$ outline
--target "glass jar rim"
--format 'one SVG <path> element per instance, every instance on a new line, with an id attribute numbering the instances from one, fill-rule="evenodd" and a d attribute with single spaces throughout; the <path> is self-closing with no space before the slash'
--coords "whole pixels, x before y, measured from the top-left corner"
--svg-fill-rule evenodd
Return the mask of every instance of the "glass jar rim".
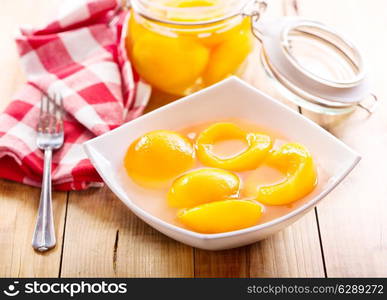
<path id="1" fill-rule="evenodd" d="M 131 5 L 134 11 L 143 17 L 152 21 L 175 25 L 186 25 L 190 26 L 195 25 L 207 25 L 223 21 L 237 16 L 242 14 L 244 7 L 252 0 L 227 0 L 217 1 L 216 4 L 208 6 L 186 7 L 174 7 L 166 5 L 168 2 L 172 2 L 172 0 L 168 1 L 140 0 L 132 0 Z M 166 17 L 167 15 L 172 13 L 177 15 L 191 13 L 193 9 L 196 13 L 191 15 L 189 20 L 172 20 Z M 196 18 L 191 18 L 192 15 L 201 16 Z M 209 16 L 203 20 L 203 15 Z"/>

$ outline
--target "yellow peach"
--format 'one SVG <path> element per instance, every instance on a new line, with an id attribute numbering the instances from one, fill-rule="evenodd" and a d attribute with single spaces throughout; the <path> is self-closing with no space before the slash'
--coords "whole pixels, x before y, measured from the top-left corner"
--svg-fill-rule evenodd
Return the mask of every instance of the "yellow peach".
<path id="1" fill-rule="evenodd" d="M 194 150 L 192 145 L 188 139 L 177 133 L 165 130 L 159 130 L 157 131 L 149 132 L 138 139 L 131 144 L 124 158 L 124 165 L 129 176 L 137 183 L 146 187 L 158 187 L 163 186 L 169 181 L 191 168 L 194 164 Z"/>
<path id="2" fill-rule="evenodd" d="M 180 37 L 166 36 L 149 31 L 135 41 L 132 53 L 132 57 L 133 63 L 137 71 L 143 79 L 161 91 L 172 94 L 180 95 L 184 95 L 186 90 L 190 88 L 201 76 L 208 62 L 209 54 L 209 50 L 200 44 L 188 38 Z"/>
<path id="3" fill-rule="evenodd" d="M 226 22 L 220 22 L 217 24 L 203 28 L 203 32 L 199 32 L 198 38 L 197 36 L 198 41 L 207 47 L 211 48 L 212 52 L 211 59 L 216 58 L 220 56 L 221 50 L 217 50 L 216 46 L 217 46 L 229 40 L 233 40 L 240 38 L 240 34 L 245 34 L 247 38 L 251 38 L 251 22 L 249 18 L 244 18 L 238 22 L 240 23 L 233 23 L 229 24 Z M 207 74 L 208 77 L 211 74 Z M 198 31 L 195 32 L 197 35 Z M 241 64 L 239 63 L 237 67 Z M 209 73 L 210 71 L 206 72 Z"/>
<path id="4" fill-rule="evenodd" d="M 241 229 L 256 225 L 261 217 L 262 211 L 262 207 L 255 202 L 246 200 L 223 200 L 225 201 L 220 201 L 203 204 L 196 207 L 181 211 L 178 215 L 179 221 L 190 229 L 202 233 L 210 233 L 208 234 L 227 232 Z"/>
<path id="5" fill-rule="evenodd" d="M 204 165 L 234 171 L 242 171 L 256 169 L 263 160 L 264 160 L 272 146 L 272 140 L 270 136 L 257 133 L 248 133 L 244 131 L 236 125 L 232 123 L 215 123 L 199 134 L 196 143 L 197 155 L 199 159 Z M 230 158 L 222 158 L 214 154 L 213 151 L 214 143 L 229 139 L 236 139 L 245 140 L 248 146 L 248 147 L 245 151 Z"/>
<path id="6" fill-rule="evenodd" d="M 223 200 L 238 194 L 240 181 L 237 175 L 224 170 L 212 168 L 204 168 L 202 169 L 194 170 L 182 176 L 175 180 L 170 189 L 167 196 L 169 205 L 173 207 L 182 208 L 187 208 L 209 202 Z"/>
<path id="7" fill-rule="evenodd" d="M 278 184 L 269 185 L 258 188 L 256 198 L 260 202 L 269 205 L 285 205 L 301 199 L 313 191 L 317 183 L 317 171 L 312 157 L 308 150 L 302 145 L 295 143 L 289 143 L 284 145 L 279 149 L 270 155 L 267 161 L 268 164 L 278 169 L 286 175 L 286 179 Z"/>
<path id="8" fill-rule="evenodd" d="M 208 65 L 203 75 L 204 84 L 211 85 L 235 73 L 251 52 L 253 47 L 253 44 L 251 34 L 245 30 L 239 30 L 239 31 L 230 35 L 220 44 L 212 49 L 211 52 Z"/>
<path id="9" fill-rule="evenodd" d="M 134 42 L 140 38 L 147 33 L 147 29 L 140 23 L 140 19 L 141 17 L 137 15 L 132 11 L 130 13 L 128 28 L 128 33 L 126 37 L 126 47 L 129 51 L 130 50 L 134 44 Z M 145 18 L 144 21 L 145 23 Z"/>

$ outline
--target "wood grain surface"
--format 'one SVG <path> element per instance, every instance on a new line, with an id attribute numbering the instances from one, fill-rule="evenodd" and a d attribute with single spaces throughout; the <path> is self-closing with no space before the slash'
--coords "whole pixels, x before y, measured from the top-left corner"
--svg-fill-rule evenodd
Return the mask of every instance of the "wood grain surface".
<path id="1" fill-rule="evenodd" d="M 0 277 L 325 277 L 344 277 L 387 276 L 387 181 L 385 155 L 387 147 L 387 105 L 383 100 L 376 113 L 371 116 L 360 110 L 344 118 L 336 119 L 323 117 L 300 110 L 363 155 L 362 161 L 352 174 L 314 210 L 293 225 L 261 242 L 232 250 L 213 252 L 194 249 L 168 238 L 154 230 L 136 217 L 106 188 L 75 192 L 54 194 L 54 211 L 58 245 L 53 251 L 43 255 L 33 252 L 31 242 L 40 190 L 0 179 Z M 382 99 L 386 98 L 387 92 L 384 73 L 386 69 L 387 38 L 385 34 L 387 19 L 382 11 L 387 11 L 387 2 L 383 0 L 368 1 L 364 0 L 270 0 L 268 14 L 275 16 L 294 14 L 295 2 L 300 15 L 326 22 L 351 35 L 357 41 L 364 53 L 376 94 Z M 0 65 L 4 67 L 0 75 L 0 109 L 4 108 L 24 79 L 13 38 L 18 27 L 24 24 L 39 25 L 49 21 L 61 0 L 0 0 Z M 165 95 L 154 93 L 147 111 L 152 110 L 172 100 Z M 244 79 L 262 89 L 267 88 L 256 72 L 252 71 Z"/>

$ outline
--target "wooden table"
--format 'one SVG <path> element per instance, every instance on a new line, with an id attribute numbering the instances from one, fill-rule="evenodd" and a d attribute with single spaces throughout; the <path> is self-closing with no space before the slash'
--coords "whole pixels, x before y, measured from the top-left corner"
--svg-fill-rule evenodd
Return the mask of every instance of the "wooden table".
<path id="1" fill-rule="evenodd" d="M 311 0 L 285 1 L 291 5 L 284 9 L 282 0 L 270 0 L 269 13 L 275 15 L 290 14 L 295 2 L 300 14 L 333 25 L 352 36 L 363 51 L 368 65 L 375 92 L 383 102 L 372 117 L 360 110 L 340 121 L 304 113 L 321 123 L 332 133 L 359 152 L 363 157 L 361 163 L 339 187 L 335 190 L 315 209 L 295 224 L 263 241 L 252 245 L 228 251 L 210 252 L 191 248 L 166 237 L 148 226 L 132 214 L 107 188 L 89 190 L 82 192 L 58 192 L 54 194 L 55 225 L 58 242 L 55 249 L 43 255 L 35 253 L 31 247 L 31 243 L 40 190 L 35 188 L 0 180 L 0 277 L 9 277 L 199 277 L 344 277 L 387 276 L 387 101 L 386 57 L 387 53 L 387 0 Z M 42 25 L 51 17 L 60 0 L 0 0 L 0 64 L 2 68 L 0 75 L 0 109 L 4 108 L 24 79 L 21 71 L 13 38 L 16 29 L 22 24 Z M 164 103 L 166 99 L 153 95 L 150 108 Z"/>

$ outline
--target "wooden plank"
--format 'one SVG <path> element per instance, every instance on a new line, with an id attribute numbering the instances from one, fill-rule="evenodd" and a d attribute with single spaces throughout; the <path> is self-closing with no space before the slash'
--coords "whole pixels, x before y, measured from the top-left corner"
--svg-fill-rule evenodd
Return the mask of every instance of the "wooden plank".
<path id="1" fill-rule="evenodd" d="M 70 193 L 68 212 L 67 216 L 62 269 L 61 277 L 193 277 L 193 254 L 191 248 L 172 240 L 157 232 L 132 214 L 126 206 L 107 188 L 93 189 L 87 191 Z"/>
<path id="2" fill-rule="evenodd" d="M 229 250 L 213 252 L 195 249 L 195 277 L 323 277 L 324 273 L 314 212 L 311 212 L 296 223 L 280 232 L 260 242 L 245 247 Z"/>
<path id="3" fill-rule="evenodd" d="M 220 277 L 224 278 L 243 277 L 249 277 L 249 261 L 248 263 L 249 255 L 249 247 L 247 246 L 229 250 L 217 251 L 216 252 L 197 249 L 194 249 L 195 253 L 195 277 L 202 278 L 207 278 Z"/>
<path id="4" fill-rule="evenodd" d="M 250 249 L 249 258 L 250 264 L 249 273 L 251 277 L 324 277 L 324 270 L 315 215 L 313 210 L 294 224 L 273 236 L 259 243 L 253 245 Z"/>
<path id="5" fill-rule="evenodd" d="M 370 116 L 359 109 L 354 113 L 344 118 L 322 118 L 313 114 L 308 116 L 318 121 L 322 121 L 327 129 L 362 155 L 362 161 L 344 182 L 324 200 L 318 208 L 318 214 L 327 272 L 328 277 L 387 277 L 387 204 L 386 200 L 387 186 L 385 181 L 387 164 L 385 158 L 387 143 L 386 135 L 387 121 L 387 103 L 383 100 L 374 115 Z M 387 66 L 384 59 L 387 52 L 387 41 L 384 30 L 387 26 L 387 21 L 383 12 L 387 11 L 387 2 L 382 0 L 369 2 L 360 0 L 326 1 L 312 1 L 300 0 L 299 5 L 301 14 L 310 18 L 317 19 L 333 26 L 352 37 L 362 50 L 376 94 L 381 99 L 386 99 L 387 95 L 385 80 L 385 71 Z"/>
<path id="6" fill-rule="evenodd" d="M 43 255 L 33 251 L 31 243 L 39 200 L 40 189 L 0 180 L 0 277 L 56 277 L 59 273 L 63 231 L 66 205 L 67 193 L 53 193 L 54 202 L 53 206 L 57 239 L 57 248 Z M 35 26 L 47 20 L 58 1 L 39 0 L 35 1 L 21 0 L 2 0 L 1 4 L 0 35 L 0 64 L 2 68 L 0 75 L 0 110 L 3 110 L 10 100 L 12 95 L 25 80 L 19 64 L 14 38 L 17 28 L 22 24 L 30 24 Z"/>
<path id="7" fill-rule="evenodd" d="M 0 180 L 0 210 L 1 214 L 0 219 L 0 277 L 57 277 L 59 273 L 62 245 L 67 193 L 62 192 L 53 194 L 53 201 L 54 219 L 57 241 L 57 246 L 51 251 L 44 254 L 40 254 L 34 251 L 31 244 L 36 218 L 36 213 L 38 209 L 40 190 L 35 188 L 16 183 L 12 183 L 4 180 Z"/>
<path id="8" fill-rule="evenodd" d="M 316 218 L 313 210 L 296 223 L 275 235 L 253 245 L 231 250 L 212 252 L 195 249 L 195 277 L 288 277 L 292 276 L 297 277 L 324 277 L 323 261 L 320 246 Z M 294 109 L 298 110 L 299 108 L 285 99 L 268 85 L 258 61 L 258 56 L 252 56 L 248 68 L 243 77 L 246 81 L 285 103 Z M 284 11 L 285 6 L 283 1 L 275 0 L 277 1 L 270 1 L 268 10 L 265 16 L 279 16 L 285 13 L 293 13 L 289 10 Z"/>

